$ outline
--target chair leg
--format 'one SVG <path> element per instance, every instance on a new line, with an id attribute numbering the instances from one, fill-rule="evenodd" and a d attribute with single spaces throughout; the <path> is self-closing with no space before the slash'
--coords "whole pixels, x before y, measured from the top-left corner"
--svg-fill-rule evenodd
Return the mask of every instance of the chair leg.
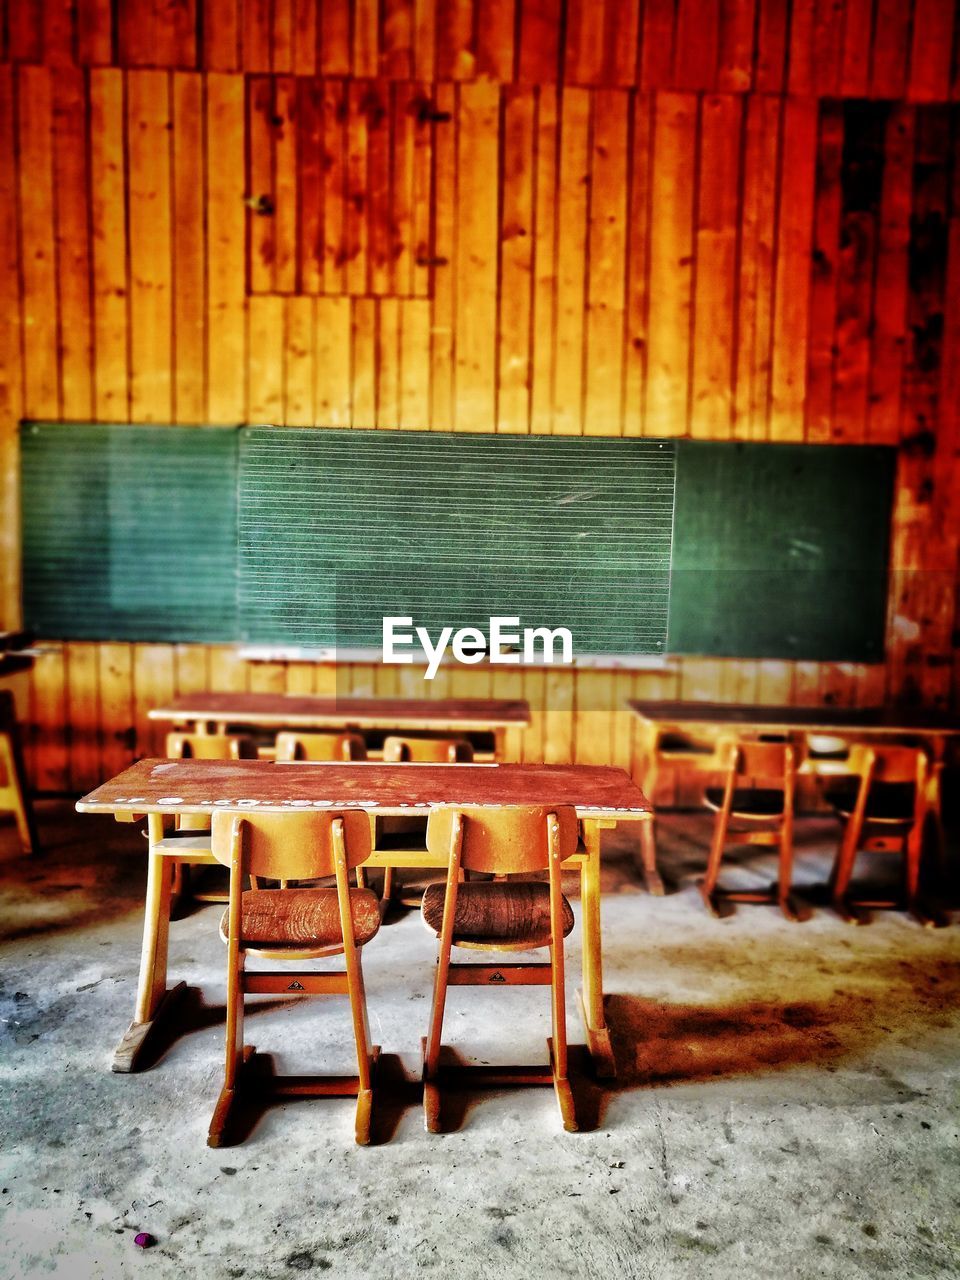
<path id="1" fill-rule="evenodd" d="M 423 1077 L 425 1126 L 427 1131 L 433 1133 L 441 1133 L 439 1088 L 437 1081 L 446 993 L 448 984 L 449 956 L 438 955 L 428 1035 L 424 1043 Z"/>
<path id="2" fill-rule="evenodd" d="M 225 1060 L 224 1083 L 214 1111 L 208 1133 L 208 1146 L 219 1147 L 227 1144 L 224 1140 L 228 1130 L 231 1111 L 236 1100 L 240 1075 L 244 1064 L 253 1055 L 253 1046 L 243 1046 L 244 999 L 241 984 L 244 959 L 241 954 L 238 964 L 228 974 L 225 1043 Z"/>
<path id="3" fill-rule="evenodd" d="M 4 797 L 4 808 L 8 803 L 14 814 L 23 852 L 31 855 L 39 850 L 39 843 L 33 811 L 27 794 L 26 775 L 19 746 L 19 739 L 15 740 L 11 732 L 0 731 L 0 774 L 6 774 L 6 784 L 0 788 Z"/>
<path id="4" fill-rule="evenodd" d="M 722 810 L 717 816 L 706 872 L 699 886 L 705 904 L 710 913 L 716 917 L 720 914 L 716 898 L 716 889 L 728 827 L 728 815 Z"/>
<path id="5" fill-rule="evenodd" d="M 553 1036 L 549 1045 L 554 1087 L 564 1129 L 569 1132 L 576 1132 L 578 1128 L 573 1097 L 568 1076 L 568 1067 L 563 942 L 561 937 L 559 942 L 550 946 L 551 974 L 551 1003 Z"/>
<path id="6" fill-rule="evenodd" d="M 358 1064 L 358 1089 L 355 1122 L 355 1139 L 358 1145 L 367 1145 L 370 1140 L 370 1132 L 372 1108 L 372 1055 L 365 993 L 359 948 L 348 948 L 344 952 L 348 991 L 350 1001 Z"/>
<path id="7" fill-rule="evenodd" d="M 846 824 L 832 875 L 832 905 L 839 915 L 848 923 L 858 924 L 864 922 L 863 917 L 853 910 L 846 899 L 852 874 L 861 831 L 861 824 L 850 818 Z"/>
<path id="8" fill-rule="evenodd" d="M 658 870 L 656 858 L 655 819 L 652 817 L 641 823 L 640 840 L 641 868 L 646 888 L 649 893 L 654 896 L 663 896 L 665 891 L 662 879 Z"/>
<path id="9" fill-rule="evenodd" d="M 777 902 L 784 916 L 793 922 L 799 922 L 800 917 L 791 896 L 793 861 L 793 834 L 792 823 L 788 820 L 782 825 L 780 837 L 777 895 Z"/>

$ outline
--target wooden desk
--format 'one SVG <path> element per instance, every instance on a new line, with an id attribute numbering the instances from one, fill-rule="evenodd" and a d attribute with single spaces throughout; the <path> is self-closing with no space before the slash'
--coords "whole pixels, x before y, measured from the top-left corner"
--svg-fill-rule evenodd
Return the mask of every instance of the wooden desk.
<path id="1" fill-rule="evenodd" d="M 589 1045 L 600 1075 L 613 1075 L 613 1057 L 603 1007 L 600 908 L 600 832 L 622 821 L 648 821 L 652 812 L 643 794 L 623 770 L 608 767 L 549 765 L 464 765 L 277 763 L 266 761 L 186 760 L 143 760 L 76 802 L 79 812 L 111 813 L 122 818 L 135 813 L 148 815 L 149 857 L 144 936 L 135 1018 L 114 1054 L 113 1070 L 130 1072 L 148 1032 L 184 984 L 167 989 L 167 950 L 171 893 L 177 840 L 163 837 L 164 814 L 210 814 L 215 811 L 281 813 L 306 807 L 361 807 L 373 816 L 419 816 L 438 806 L 572 805 L 582 822 L 583 846 L 576 856 L 581 873 L 583 985 L 579 997 Z M 430 855 L 375 852 L 366 866 L 424 866 Z"/>
<path id="2" fill-rule="evenodd" d="M 928 801 L 938 823 L 938 837 L 942 844 L 941 813 L 941 777 L 947 741 L 960 735 L 960 718 L 954 715 L 907 708 L 887 707 L 857 708 L 843 707 L 766 705 L 648 700 L 628 701 L 634 720 L 632 773 L 652 802 L 655 797 L 658 764 L 656 746 L 659 733 L 675 729 L 679 734 L 696 728 L 748 733 L 817 733 L 859 740 L 917 738 L 925 743 L 932 757 Z M 660 881 L 656 871 L 652 823 L 644 828 L 643 843 L 644 872 L 648 880 Z M 838 761 L 829 771 L 843 773 L 843 765 Z"/>
<path id="3" fill-rule="evenodd" d="M 149 711 L 149 718 L 189 727 L 194 732 L 225 732 L 229 729 L 258 728 L 317 730 L 373 730 L 385 733 L 427 732 L 453 735 L 472 732 L 493 733 L 495 760 L 519 760 L 521 732 L 530 722 L 529 705 L 523 701 L 467 699 L 445 699 L 432 701 L 416 699 L 338 698 L 265 693 L 202 692 L 182 696 Z"/>

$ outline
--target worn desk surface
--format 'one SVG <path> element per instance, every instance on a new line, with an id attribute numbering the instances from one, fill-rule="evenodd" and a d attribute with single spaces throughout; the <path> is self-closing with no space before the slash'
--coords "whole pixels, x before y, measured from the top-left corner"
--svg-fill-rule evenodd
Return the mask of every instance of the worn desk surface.
<path id="1" fill-rule="evenodd" d="M 379 763 L 278 763 L 255 760 L 236 761 L 147 759 L 139 762 L 79 800 L 76 807 L 82 812 L 212 812 L 217 809 L 281 812 L 300 807 L 359 807 L 378 814 L 414 814 L 441 805 L 484 806 L 535 805 L 573 805 L 581 818 L 641 819 L 652 812 L 645 796 L 623 769 L 601 766 L 551 765 L 390 765 Z"/>
<path id="2" fill-rule="evenodd" d="M 292 728 L 368 728 L 481 731 L 525 726 L 531 720 L 527 702 L 477 699 L 440 699 L 431 701 L 418 699 L 342 698 L 266 693 L 201 692 L 182 696 L 149 711 L 150 719 L 166 721 L 209 721 Z"/>
<path id="3" fill-rule="evenodd" d="M 872 734 L 960 735 L 960 716 L 908 708 L 888 707 L 857 708 L 822 706 L 757 705 L 749 704 L 645 700 L 633 700 L 628 703 L 630 710 L 642 720 L 670 723 L 692 723 L 758 727 L 766 729 L 800 729 L 818 731 L 859 731 Z"/>

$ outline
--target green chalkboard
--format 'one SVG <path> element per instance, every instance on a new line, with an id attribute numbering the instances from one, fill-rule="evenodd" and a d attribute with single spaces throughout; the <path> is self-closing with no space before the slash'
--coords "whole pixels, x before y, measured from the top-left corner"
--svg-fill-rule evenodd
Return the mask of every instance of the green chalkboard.
<path id="1" fill-rule="evenodd" d="M 42 636 L 72 639 L 199 641 L 230 640 L 236 637 L 236 429 L 114 424 L 52 424 L 27 422 L 21 428 L 24 626 Z"/>
<path id="2" fill-rule="evenodd" d="M 885 447 L 681 441 L 677 453 L 677 484 L 668 648 L 673 653 L 741 657 L 874 662 L 882 660 L 891 513 L 896 451 Z"/>
<path id="3" fill-rule="evenodd" d="M 665 651 L 673 510 L 675 445 L 673 441 L 474 435 L 409 432 L 252 428 L 241 433 L 239 520 L 239 612 L 244 638 L 257 642 L 368 647 L 381 644 L 383 616 L 408 616 L 435 636 L 442 626 L 488 628 L 491 615 L 519 616 L 521 626 L 568 627 L 578 654 L 653 654 Z"/>

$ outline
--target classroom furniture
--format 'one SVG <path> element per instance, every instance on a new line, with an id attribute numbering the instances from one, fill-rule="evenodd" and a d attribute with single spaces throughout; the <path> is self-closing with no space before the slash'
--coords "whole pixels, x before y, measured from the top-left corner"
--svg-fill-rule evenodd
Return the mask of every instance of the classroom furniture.
<path id="1" fill-rule="evenodd" d="M 699 885 L 706 907 L 715 917 L 720 915 L 719 899 L 736 902 L 775 903 L 787 918 L 796 922 L 799 916 L 790 896 L 792 879 L 794 800 L 796 771 L 794 748 L 786 742 L 759 742 L 725 737 L 718 746 L 717 753 L 723 784 L 704 788 L 704 802 L 717 814 L 705 877 Z M 725 847 L 728 843 L 773 846 L 779 850 L 778 882 L 765 891 L 718 889 L 717 884 Z"/>
<path id="2" fill-rule="evenodd" d="M 0 812 L 13 812 L 23 852 L 27 854 L 39 851 L 39 840 L 32 808 L 29 797 L 13 694 L 8 690 L 0 690 Z"/>
<path id="3" fill-rule="evenodd" d="M 831 880 L 831 895 L 834 908 L 848 923 L 864 923 L 864 909 L 906 907 L 912 916 L 925 925 L 934 927 L 947 923 L 943 915 L 926 910 L 919 900 L 919 879 L 929 798 L 927 753 L 921 748 L 873 744 L 856 744 L 851 748 L 848 763 L 850 778 L 830 788 L 826 794 L 844 825 Z M 905 900 L 850 900 L 849 889 L 856 856 L 859 851 L 895 853 L 903 857 Z"/>
<path id="4" fill-rule="evenodd" d="M 564 940 L 574 926 L 574 914 L 561 889 L 561 864 L 578 849 L 578 825 L 575 809 L 558 806 L 552 810 L 537 806 L 498 811 L 480 808 L 436 809 L 428 818 L 427 845 L 431 852 L 448 858 L 446 884 L 428 887 L 422 902 L 422 920 L 439 941 L 429 1028 L 423 1051 L 424 1118 L 428 1132 L 442 1132 L 441 1091 L 444 1085 L 467 1078 L 485 1087 L 507 1084 L 553 1084 L 564 1129 L 576 1132 L 577 1124 L 568 1074 L 565 999 Z M 549 984 L 551 991 L 552 1038 L 548 1040 L 550 1070 L 526 1067 L 455 1067 L 441 1062 L 443 1021 L 448 985 Z M 451 948 L 510 953 L 549 948 L 549 962 L 502 962 L 488 966 L 451 962 Z M 461 870 L 499 875 L 548 871 L 548 882 L 459 883 Z"/>
<path id="5" fill-rule="evenodd" d="M 183 733 L 176 732 L 166 734 L 165 750 L 168 757 L 177 758 L 231 759 L 256 758 L 256 745 L 248 738 L 241 735 L 222 733 L 209 734 L 201 733 Z"/>
<path id="6" fill-rule="evenodd" d="M 657 752 L 657 743 L 665 732 L 683 735 L 707 730 L 735 732 L 742 737 L 788 737 L 796 735 L 822 734 L 871 743 L 921 742 L 928 750 L 930 762 L 925 785 L 928 811 L 934 824 L 938 847 L 942 849 L 941 780 L 948 743 L 960 737 L 960 717 L 952 714 L 906 707 L 873 707 L 865 708 L 750 704 L 641 699 L 627 702 L 633 718 L 632 775 L 649 797 L 662 761 Z M 646 828 L 641 847 L 644 874 L 648 884 L 657 885 L 655 838 L 652 826 Z M 842 761 L 801 762 L 797 772 L 841 775 L 848 766 Z M 705 756 L 699 766 L 693 758 L 685 764 L 712 770 L 715 758 Z"/>
<path id="7" fill-rule="evenodd" d="M 418 699 L 339 697 L 262 693 L 201 692 L 179 696 L 149 711 L 149 719 L 189 726 L 195 732 L 226 732 L 230 728 L 351 732 L 365 734 L 457 735 L 480 734 L 494 736 L 493 757 L 499 760 L 519 760 L 522 731 L 531 721 L 527 702 L 489 699 Z"/>
<path id="8" fill-rule="evenodd" d="M 280 761 L 337 761 L 364 760 L 366 756 L 366 745 L 362 736 L 356 733 L 311 733 L 284 731 L 276 736 L 274 758 Z"/>
<path id="9" fill-rule="evenodd" d="M 380 925 L 379 900 L 370 890 L 349 887 L 348 873 L 367 859 L 371 848 L 369 817 L 359 809 L 340 812 L 312 811 L 279 815 L 214 813 L 212 820 L 212 848 L 215 858 L 230 869 L 230 897 L 220 930 L 227 947 L 227 997 L 224 1081 L 209 1129 L 208 1146 L 217 1147 L 228 1143 L 230 1114 L 239 1096 L 253 1087 L 255 1048 L 244 1043 L 244 998 L 246 994 L 301 995 L 348 994 L 358 1063 L 357 1077 L 272 1077 L 269 1090 L 273 1096 L 356 1096 L 355 1139 L 360 1146 L 369 1143 L 372 1102 L 372 1073 L 380 1048 L 371 1046 L 360 951 L 377 934 Z M 248 955 L 289 963 L 343 954 L 345 970 L 336 972 L 245 969 Z M 335 875 L 335 888 L 244 888 L 248 880 L 308 880 Z"/>
<path id="10" fill-rule="evenodd" d="M 390 736 L 383 743 L 383 758 L 385 762 L 402 763 L 468 763 L 474 760 L 473 748 L 469 741 L 463 739 L 441 738 L 404 738 L 396 736 Z"/>
<path id="11" fill-rule="evenodd" d="M 148 815 L 148 870 L 144 936 L 135 1020 L 122 1039 L 113 1069 L 128 1072 L 136 1066 L 137 1053 L 155 1021 L 165 1016 L 184 984 L 167 990 L 167 957 L 171 876 L 162 824 L 163 814 L 211 814 L 217 811 L 291 813 L 304 807 L 365 809 L 372 816 L 427 816 L 440 805 L 470 808 L 537 805 L 553 811 L 556 806 L 575 808 L 581 823 L 582 843 L 570 861 L 580 869 L 582 936 L 582 989 L 579 999 L 589 1046 L 599 1075 L 614 1074 L 614 1061 L 604 1014 L 600 919 L 600 844 L 602 831 L 623 822 L 644 824 L 652 813 L 646 798 L 623 770 L 604 766 L 531 764 L 391 765 L 375 762 L 338 764 L 285 764 L 268 761 L 142 760 L 77 801 L 78 812 Z M 373 851 L 364 867 L 427 865 L 446 870 L 448 856 L 425 852 L 412 864 L 405 852 Z"/>

